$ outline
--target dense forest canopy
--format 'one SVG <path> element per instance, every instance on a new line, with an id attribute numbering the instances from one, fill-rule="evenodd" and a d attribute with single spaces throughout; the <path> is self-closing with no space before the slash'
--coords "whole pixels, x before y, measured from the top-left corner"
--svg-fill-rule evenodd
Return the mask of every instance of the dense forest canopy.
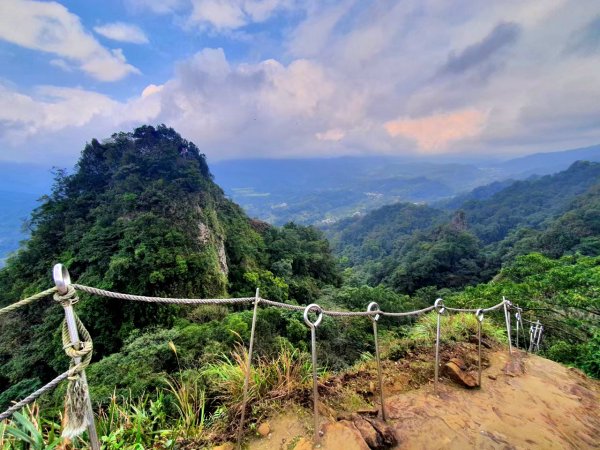
<path id="1" fill-rule="evenodd" d="M 555 257 L 577 252 L 592 256 L 598 254 L 598 195 L 600 183 L 600 163 L 576 162 L 567 171 L 508 184 L 495 183 L 487 187 L 478 188 L 470 195 L 462 197 L 462 203 L 453 209 L 448 208 L 456 202 L 445 202 L 443 210 L 424 205 L 402 203 L 381 208 L 362 217 L 349 219 L 332 226 L 326 230 L 343 265 L 350 267 L 361 280 L 372 284 L 383 283 L 409 293 L 427 286 L 451 288 L 487 281 L 516 256 L 536 251 Z"/>
<path id="2" fill-rule="evenodd" d="M 323 285 L 339 285 L 341 279 L 327 242 L 317 230 L 292 224 L 276 229 L 263 222 L 250 220 L 240 208 L 225 197 L 222 191 L 213 181 L 204 156 L 194 144 L 184 139 L 173 130 L 162 125 L 157 127 L 145 126 L 128 133 L 118 133 L 101 142 L 95 139 L 86 146 L 73 173 L 59 172 L 52 192 L 34 212 L 31 220 L 32 236 L 0 272 L 0 306 L 50 285 L 52 266 L 59 261 L 67 266 L 73 279 L 97 287 L 138 294 L 177 297 L 216 297 L 254 294 L 255 287 L 261 287 L 264 296 L 278 300 L 306 303 L 316 299 Z M 17 382 L 31 388 L 66 366 L 57 331 L 63 313 L 47 299 L 42 308 L 28 308 L 0 322 L 0 392 Z M 129 303 L 83 296 L 76 309 L 94 337 L 95 361 L 114 353 L 149 326 L 170 329 L 183 319 L 205 321 L 201 313 L 173 306 Z M 233 338 L 224 339 L 223 332 L 205 332 L 205 339 L 233 344 Z M 204 340 L 199 337 L 192 342 L 196 347 Z M 287 323 L 284 317 L 280 326 L 285 330 Z M 11 399 L 8 393 L 0 399 Z M 25 338 L 20 332 L 27 328 Z"/>
<path id="3" fill-rule="evenodd" d="M 545 327 L 543 354 L 563 363 L 575 365 L 600 378 L 600 294 L 600 163 L 578 162 L 562 173 L 487 186 L 454 200 L 432 205 L 401 203 L 385 206 L 361 217 L 349 218 L 326 228 L 332 247 L 321 230 L 292 223 L 279 227 L 248 217 L 214 182 L 205 157 L 196 146 L 166 126 L 146 126 L 87 143 L 73 172 L 58 171 L 53 190 L 30 216 L 31 236 L 0 270 L 0 307 L 50 286 L 52 265 L 63 262 L 75 281 L 95 287 L 136 294 L 175 297 L 253 296 L 257 286 L 264 298 L 303 305 L 315 302 L 326 308 L 362 310 L 372 300 L 388 311 L 404 311 L 429 306 L 439 295 L 456 306 L 492 306 L 505 296 L 525 309 L 527 318 L 543 320 Z M 240 375 L 241 350 L 249 341 L 252 311 L 243 306 L 178 306 L 125 302 L 82 294 L 76 309 L 94 339 L 94 359 L 87 371 L 94 401 L 104 406 L 117 394 L 139 399 L 159 397 L 175 374 L 200 389 L 207 414 L 234 422 L 240 410 L 223 401 L 224 372 Z M 59 331 L 64 312 L 50 298 L 0 319 L 0 408 L 25 395 L 67 367 Z M 256 349 L 261 362 L 283 355 L 306 369 L 309 333 L 299 313 L 264 307 L 258 311 Z M 320 364 L 330 370 L 342 370 L 374 352 L 371 322 L 350 317 L 326 317 L 319 329 L 318 351 Z M 391 348 L 404 346 L 415 333 L 412 319 L 384 317 L 379 328 Z M 44 403 L 49 415 L 59 411 L 61 389 Z M 505 333 L 496 326 L 495 335 Z"/>

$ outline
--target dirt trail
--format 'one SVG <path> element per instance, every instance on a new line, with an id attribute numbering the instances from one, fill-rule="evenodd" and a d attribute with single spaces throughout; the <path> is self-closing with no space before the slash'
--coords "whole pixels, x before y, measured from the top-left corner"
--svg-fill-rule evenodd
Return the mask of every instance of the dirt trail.
<path id="1" fill-rule="evenodd" d="M 597 383 L 587 379 L 577 372 L 553 362 L 536 356 L 528 356 L 525 361 L 526 373 L 515 377 L 507 376 L 500 370 L 507 362 L 507 352 L 492 353 L 490 369 L 484 372 L 481 390 L 466 390 L 448 383 L 441 387 L 439 397 L 426 388 L 389 398 L 388 411 L 400 442 L 400 449 L 544 449 L 600 448 L 600 391 Z M 487 375 L 495 376 L 496 380 L 490 379 Z"/>
<path id="2" fill-rule="evenodd" d="M 600 383 L 552 361 L 531 355 L 524 359 L 525 373 L 517 376 L 506 375 L 502 370 L 508 361 L 507 352 L 490 353 L 490 368 L 483 372 L 482 389 L 466 390 L 446 380 L 440 385 L 440 395 L 434 395 L 431 385 L 387 398 L 388 423 L 393 427 L 399 442 L 397 449 L 600 449 Z M 297 417 L 295 426 L 289 414 L 271 420 L 271 436 L 250 443 L 249 449 L 272 448 L 290 450 L 308 447 L 310 419 Z M 347 450 L 368 448 L 358 435 L 356 442 L 350 438 L 342 422 L 323 418 L 325 433 L 321 450 Z"/>

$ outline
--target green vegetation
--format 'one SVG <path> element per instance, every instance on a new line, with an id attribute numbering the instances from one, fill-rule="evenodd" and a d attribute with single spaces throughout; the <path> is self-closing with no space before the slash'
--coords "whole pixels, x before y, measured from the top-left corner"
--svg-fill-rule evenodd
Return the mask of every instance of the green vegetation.
<path id="1" fill-rule="evenodd" d="M 458 304 L 471 306 L 485 304 L 489 306 L 497 302 L 503 295 L 518 302 L 526 311 L 524 315 L 526 319 L 542 321 L 545 329 L 543 353 L 554 360 L 579 367 L 592 376 L 600 379 L 600 257 L 583 256 L 579 254 L 564 256 L 559 259 L 552 259 L 537 253 L 518 257 L 512 264 L 504 268 L 492 282 L 471 287 L 448 296 L 448 300 Z"/>
<path id="2" fill-rule="evenodd" d="M 359 310 L 376 301 L 385 311 L 404 311 L 428 307 L 438 295 L 450 306 L 491 306 L 505 296 L 526 309 L 525 317 L 542 320 L 545 330 L 542 354 L 600 378 L 600 164 L 580 162 L 561 174 L 481 189 L 452 211 L 407 203 L 387 206 L 359 218 L 349 219 L 329 228 L 335 254 L 320 230 L 291 223 L 278 228 L 250 218 L 215 185 L 203 154 L 170 128 L 145 126 L 128 133 L 119 133 L 104 141 L 93 140 L 86 146 L 72 175 L 59 170 L 53 190 L 31 216 L 31 237 L 0 271 L 0 307 L 48 287 L 52 264 L 63 262 L 77 282 L 111 290 L 146 295 L 178 297 L 253 296 L 257 287 L 265 298 L 295 304 L 317 302 L 325 308 Z M 98 412 L 98 425 L 106 449 L 173 448 L 231 436 L 241 412 L 241 391 L 252 318 L 249 306 L 174 306 L 118 301 L 81 294 L 76 310 L 94 338 L 94 359 L 87 371 L 92 397 Z M 299 312 L 261 306 L 257 314 L 255 350 L 249 393 L 253 405 L 247 423 L 254 424 L 279 401 L 306 395 L 310 380 L 309 333 Z M 0 409 L 31 392 L 68 367 L 58 329 L 64 312 L 50 298 L 3 317 L 0 323 Z M 318 330 L 318 358 L 321 371 L 345 370 L 374 352 L 371 320 L 365 318 L 325 317 Z M 40 401 L 44 415 L 34 406 L 0 427 L 0 449 L 19 439 L 37 449 L 58 446 L 57 432 L 65 386 Z M 383 317 L 380 322 L 381 335 L 392 355 L 400 357 L 412 346 L 427 346 L 433 339 L 435 314 L 420 319 Z M 452 316 L 444 321 L 442 335 L 447 344 L 467 340 L 478 328 L 473 314 Z M 503 341 L 502 316 L 490 314 L 484 323 L 484 333 L 490 340 Z"/>

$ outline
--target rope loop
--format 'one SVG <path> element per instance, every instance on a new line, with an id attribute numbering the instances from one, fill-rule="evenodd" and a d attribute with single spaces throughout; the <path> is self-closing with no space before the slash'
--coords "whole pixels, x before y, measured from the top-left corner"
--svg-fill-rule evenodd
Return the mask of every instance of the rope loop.
<path id="1" fill-rule="evenodd" d="M 304 315 L 303 313 L 305 323 L 311 328 L 315 328 L 319 326 L 322 320 L 323 316 L 323 311 L 321 307 L 317 304 L 313 303 L 308 305 L 304 310 Z M 313 323 L 307 315 L 311 312 L 316 312 L 317 316 L 316 320 Z"/>
<path id="2" fill-rule="evenodd" d="M 437 313 L 441 315 L 445 313 L 446 309 L 444 305 L 444 302 L 442 298 L 437 298 L 434 304 L 434 307 Z"/>
<path id="3" fill-rule="evenodd" d="M 54 293 L 53 298 L 56 301 L 60 303 L 63 307 L 75 304 L 79 301 L 75 288 L 71 285 L 66 285 L 67 292 L 63 294 L 59 292 Z"/>
<path id="4" fill-rule="evenodd" d="M 371 320 L 375 322 L 379 320 L 381 316 L 380 312 L 381 312 L 379 305 L 375 302 L 371 302 L 368 306 L 367 309 L 367 313 L 377 312 L 378 313 L 374 315 L 370 315 Z"/>
<path id="5" fill-rule="evenodd" d="M 62 328 L 62 336 L 63 348 L 66 354 L 71 360 L 71 364 L 69 370 L 69 380 L 78 377 L 80 373 L 84 371 L 91 361 L 93 349 L 93 343 L 89 333 L 77 315 L 75 315 L 75 319 L 80 338 L 80 342 L 71 342 L 68 327 L 66 321 L 63 321 Z M 80 363 L 75 363 L 75 358 L 81 358 Z"/>

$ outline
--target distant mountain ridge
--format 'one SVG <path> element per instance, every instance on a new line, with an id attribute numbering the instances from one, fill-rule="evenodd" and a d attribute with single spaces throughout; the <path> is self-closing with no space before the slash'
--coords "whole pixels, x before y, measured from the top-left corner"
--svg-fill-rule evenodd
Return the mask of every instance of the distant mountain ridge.
<path id="1" fill-rule="evenodd" d="M 600 162 L 600 145 L 597 145 L 588 147 L 556 152 L 537 153 L 509 160 L 501 164 L 501 167 L 508 172 L 513 174 L 517 178 L 523 178 L 532 175 L 542 175 L 554 173 L 563 170 L 576 161 L 583 161 Z"/>
<path id="2" fill-rule="evenodd" d="M 318 159 L 255 159 L 224 161 L 211 164 L 211 169 L 217 182 L 229 197 L 244 208 L 248 215 L 275 224 L 282 224 L 291 221 L 302 224 L 326 225 L 357 214 L 364 214 L 385 205 L 401 202 L 426 203 L 445 209 L 455 209 L 466 200 L 487 198 L 514 180 L 554 173 L 565 169 L 576 160 L 600 161 L 600 145 L 583 148 L 549 153 L 540 153 L 503 161 L 485 159 L 440 157 L 391 157 L 387 156 L 326 158 Z M 4 237 L 0 247 L 0 260 L 18 246 L 18 241 L 26 237 L 21 231 L 23 205 L 33 205 L 31 200 L 21 203 L 12 201 L 10 192 L 28 193 L 32 199 L 49 193 L 54 176 L 51 168 L 33 164 L 0 162 L 0 227 Z"/>
<path id="3" fill-rule="evenodd" d="M 489 159 L 470 162 L 468 158 L 407 157 L 378 156 L 374 157 L 346 157 L 317 159 L 273 160 L 250 159 L 217 162 L 211 166 L 216 179 L 230 197 L 239 204 L 252 216 L 277 224 L 293 221 L 305 224 L 327 224 L 355 214 L 362 214 L 387 204 L 402 202 L 433 203 L 446 201 L 456 205 L 452 200 L 455 196 L 469 195 L 475 188 L 497 182 L 502 184 L 489 187 L 486 194 L 482 191 L 470 195 L 489 195 L 491 190 L 508 185 L 506 179 L 516 180 L 555 173 L 567 169 L 574 161 L 581 160 L 600 162 L 600 145 L 590 147 L 547 153 L 540 153 L 503 161 Z"/>
<path id="4" fill-rule="evenodd" d="M 512 182 L 506 187 L 503 182 L 476 189 L 463 203 L 453 208 L 437 209 L 428 206 L 403 203 L 382 207 L 362 216 L 344 220 L 324 228 L 343 264 L 352 268 L 362 281 L 375 284 L 383 282 L 401 291 L 413 291 L 421 286 L 434 285 L 442 287 L 485 281 L 499 269 L 503 261 L 510 260 L 517 255 L 540 251 L 554 258 L 573 251 L 592 256 L 600 253 L 600 163 L 582 161 L 573 163 L 567 170 L 555 174 Z M 432 280 L 431 273 L 438 274 Z"/>

